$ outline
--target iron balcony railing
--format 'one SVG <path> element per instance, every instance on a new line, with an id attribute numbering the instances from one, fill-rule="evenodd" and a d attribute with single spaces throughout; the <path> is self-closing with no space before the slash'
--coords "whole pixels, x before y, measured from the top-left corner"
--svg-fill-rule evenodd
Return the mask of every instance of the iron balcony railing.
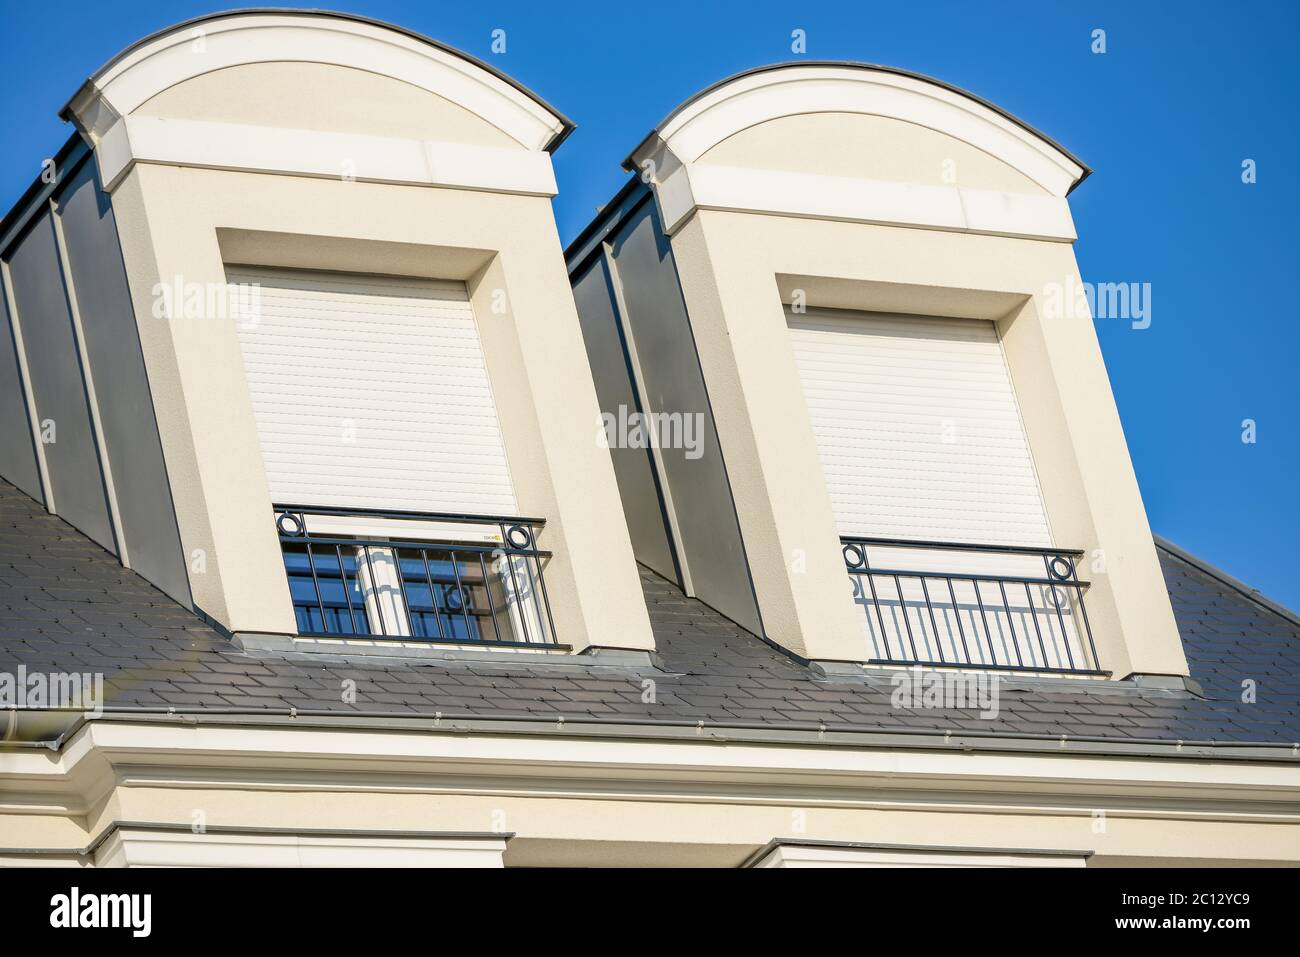
<path id="1" fill-rule="evenodd" d="M 487 643 L 516 646 L 557 645 L 543 568 L 552 553 L 537 548 L 536 541 L 545 523 L 543 519 L 511 517 L 276 505 L 274 511 L 300 637 L 390 639 L 452 643 Z"/>
<path id="2" fill-rule="evenodd" d="M 1091 582 L 1079 579 L 1077 565 L 1084 552 L 1077 550 L 920 541 L 842 536 L 842 551 L 871 651 L 871 662 L 884 665 L 915 665 L 1074 675 L 1102 675 L 1083 597 Z"/>

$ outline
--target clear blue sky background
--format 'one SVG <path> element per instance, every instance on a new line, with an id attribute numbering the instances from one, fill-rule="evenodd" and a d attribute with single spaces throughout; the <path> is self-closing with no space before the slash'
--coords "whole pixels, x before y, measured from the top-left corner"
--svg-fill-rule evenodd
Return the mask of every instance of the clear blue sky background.
<path id="1" fill-rule="evenodd" d="M 1295 308 L 1300 210 L 1297 143 L 1300 3 L 1279 3 L 847 2 L 456 3 L 349 0 L 341 9 L 405 25 L 490 61 L 550 101 L 580 126 L 555 157 L 561 193 L 554 204 L 563 240 L 570 240 L 623 181 L 618 162 L 666 112 L 698 89 L 742 68 L 791 59 L 790 32 L 806 30 L 809 58 L 865 60 L 923 72 L 976 92 L 1041 129 L 1075 152 L 1097 172 L 1071 198 L 1080 239 L 1076 247 L 1084 280 L 1152 283 L 1152 326 L 1137 332 L 1121 321 L 1098 322 L 1098 333 L 1153 529 L 1292 608 L 1300 609 L 1298 473 L 1300 469 L 1300 339 Z M 0 2 L 0 109 L 4 133 L 0 162 L 0 207 L 7 209 L 69 133 L 55 113 L 91 71 L 136 38 L 190 16 L 221 9 L 219 2 Z M 1258 184 L 1243 186 L 1239 168 L 1246 157 L 1258 161 Z M 1090 53 L 1092 29 L 1106 29 L 1108 53 Z M 507 30 L 507 53 L 491 54 L 491 30 Z M 1258 443 L 1242 444 L 1241 421 L 1257 421 Z"/>

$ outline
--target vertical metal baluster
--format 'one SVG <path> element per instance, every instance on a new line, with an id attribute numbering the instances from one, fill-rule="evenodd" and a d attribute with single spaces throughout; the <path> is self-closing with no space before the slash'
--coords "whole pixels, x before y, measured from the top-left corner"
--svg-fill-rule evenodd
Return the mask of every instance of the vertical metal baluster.
<path id="1" fill-rule="evenodd" d="M 554 623 L 545 582 L 540 555 L 533 554 L 532 560 L 536 568 L 536 583 L 533 587 L 535 594 L 538 587 L 540 587 L 543 603 L 546 613 L 546 623 L 549 630 L 549 636 L 544 639 L 553 645 L 556 641 Z M 530 529 L 530 534 L 532 538 L 534 554 L 538 551 L 536 547 L 536 529 Z M 525 566 L 528 567 L 528 556 L 525 556 Z M 530 577 L 532 572 L 530 567 Z"/>
<path id="2" fill-rule="evenodd" d="M 495 636 L 498 643 L 502 640 L 495 610 L 492 604 L 492 595 L 491 588 L 489 584 L 489 577 L 486 563 L 482 552 L 478 552 L 478 556 L 483 578 L 484 587 L 487 598 L 488 612 L 493 624 Z"/>
<path id="3" fill-rule="evenodd" d="M 965 661 L 968 664 L 973 664 L 966 642 L 964 635 L 964 629 L 961 622 L 960 611 L 959 605 L 955 595 L 951 577 L 946 578 L 946 580 L 952 601 Z"/>
<path id="4" fill-rule="evenodd" d="M 399 591 L 408 622 L 409 637 L 416 638 L 413 616 L 405 587 L 404 576 L 401 564 L 400 551 L 395 545 L 392 551 L 399 587 Z"/>
<path id="5" fill-rule="evenodd" d="M 468 600 L 459 573 L 457 553 L 453 550 L 448 550 L 451 557 L 451 564 L 461 605 L 461 613 L 467 632 L 466 641 L 474 640 L 473 635 L 474 631 L 468 613 Z"/>
<path id="6" fill-rule="evenodd" d="M 377 634 L 386 636 L 388 633 L 382 609 L 382 597 L 378 585 L 371 556 L 371 546 L 363 545 L 362 550 L 370 575 L 370 582 L 372 593 L 375 597 L 375 605 L 379 621 L 380 630 Z"/>
<path id="7" fill-rule="evenodd" d="M 975 593 L 982 620 L 985 627 L 986 637 L 989 647 L 991 664 L 998 665 L 998 660 L 996 650 L 988 620 L 986 610 L 982 601 L 982 594 L 979 588 L 979 579 L 973 578 L 968 579 L 972 583 Z"/>
<path id="8" fill-rule="evenodd" d="M 914 639 L 907 612 L 906 603 L 901 590 L 901 585 L 898 574 L 893 576 L 900 601 L 900 606 L 903 619 L 907 632 L 909 643 L 911 647 L 914 661 L 920 661 L 916 648 Z"/>
<path id="9" fill-rule="evenodd" d="M 1032 596 L 1029 583 L 1026 582 L 1024 586 L 1030 610 L 1031 619 L 1034 624 L 1042 657 L 1042 661 L 1045 668 L 1049 666 L 1041 631 L 1041 627 L 1037 620 L 1036 610 L 1032 600 Z"/>
<path id="10" fill-rule="evenodd" d="M 1049 586 L 1061 629 L 1063 642 L 1072 661 L 1072 654 L 1070 654 L 1070 641 L 1068 632 L 1064 620 L 1059 601 L 1056 600 L 1057 592 L 1057 586 L 1053 585 Z M 1049 558 L 1045 553 L 1043 557 L 1045 567 L 1046 577 L 1052 581 L 1055 577 L 1052 572 Z"/>
<path id="11" fill-rule="evenodd" d="M 513 551 L 508 548 L 503 548 L 504 554 L 519 612 L 518 618 L 524 631 L 523 642 L 531 643 L 527 619 L 527 610 L 525 598 L 519 587 L 518 577 L 515 570 L 513 559 Z M 510 546 L 508 534 L 503 528 L 503 546 Z M 535 540 L 532 530 L 530 528 L 530 540 L 535 545 Z M 527 559 L 524 560 L 527 568 Z"/>
<path id="12" fill-rule="evenodd" d="M 353 605 L 350 596 L 350 591 L 345 568 L 345 564 L 341 552 L 341 545 L 337 544 L 335 546 L 337 560 L 340 572 L 340 576 L 346 601 L 348 606 L 349 620 L 351 627 L 351 634 L 355 635 L 359 633 L 357 627 Z"/>
<path id="13" fill-rule="evenodd" d="M 863 558 L 864 578 L 866 578 L 872 594 L 872 602 L 876 611 L 881 630 L 881 637 L 885 647 L 885 656 L 886 660 L 892 659 L 892 652 L 890 648 L 881 605 L 874 582 L 874 576 L 871 570 L 866 545 L 858 545 Z"/>
<path id="14" fill-rule="evenodd" d="M 942 646 L 939 636 L 936 621 L 925 578 L 921 577 L 919 580 L 921 584 L 924 598 L 928 611 L 935 637 L 935 644 L 939 654 L 939 659 L 941 663 L 946 663 L 943 653 Z"/>
<path id="15" fill-rule="evenodd" d="M 438 629 L 439 640 L 446 640 L 446 634 L 443 625 L 441 612 L 439 608 L 437 596 L 428 561 L 427 549 L 421 548 L 420 553 L 429 590 L 430 601 L 433 611 L 433 616 Z"/>
<path id="16" fill-rule="evenodd" d="M 1023 668 L 1024 664 L 1018 643 L 1018 638 L 1012 618 L 1012 614 L 1007 599 L 1004 582 L 998 580 L 998 584 L 1004 605 L 1008 618 L 1008 625 L 1012 638 L 1012 645 L 1016 652 L 1018 665 Z"/>
<path id="17" fill-rule="evenodd" d="M 320 585 L 315 565 L 311 542 L 306 543 L 306 550 L 317 598 L 318 609 L 321 615 L 322 627 L 322 632 L 329 634 L 329 623 L 326 614 Z"/>

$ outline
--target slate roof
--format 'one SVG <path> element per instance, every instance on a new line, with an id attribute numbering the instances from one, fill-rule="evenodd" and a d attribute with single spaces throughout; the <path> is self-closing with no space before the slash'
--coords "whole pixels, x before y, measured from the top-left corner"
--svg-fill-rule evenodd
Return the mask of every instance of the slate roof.
<path id="1" fill-rule="evenodd" d="M 1008 680 L 1001 689 L 1000 714 L 994 721 L 958 710 L 905 711 L 891 707 L 889 678 L 825 679 L 643 568 L 641 578 L 662 668 L 520 661 L 401 660 L 244 652 L 71 527 L 7 483 L 0 481 L 0 670 L 104 672 L 109 686 L 107 710 L 313 712 L 500 718 L 564 716 L 565 721 L 826 729 L 834 731 L 953 731 L 1014 736 L 1065 735 L 1117 741 L 1175 741 L 1289 745 L 1300 741 L 1300 623 L 1162 546 L 1158 551 L 1191 668 L 1204 693 L 1117 687 L 1111 682 Z M 356 703 L 345 703 L 340 689 L 347 678 L 356 683 Z M 1257 701 L 1241 701 L 1244 679 L 1256 682 Z M 642 701 L 645 678 L 655 681 L 655 702 Z"/>

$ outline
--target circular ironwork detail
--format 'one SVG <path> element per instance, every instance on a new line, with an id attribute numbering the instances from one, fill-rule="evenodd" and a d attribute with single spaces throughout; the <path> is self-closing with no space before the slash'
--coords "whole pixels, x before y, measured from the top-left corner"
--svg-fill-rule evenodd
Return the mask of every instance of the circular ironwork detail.
<path id="1" fill-rule="evenodd" d="M 1074 568 L 1073 564 L 1066 556 L 1056 556 L 1051 558 L 1048 567 L 1051 577 L 1061 581 L 1069 580 L 1073 576 Z"/>
<path id="2" fill-rule="evenodd" d="M 468 605 L 463 589 L 455 586 L 448 586 L 444 592 L 444 599 L 446 607 L 452 611 L 463 611 Z"/>
<path id="3" fill-rule="evenodd" d="M 520 525 L 515 525 L 506 530 L 506 541 L 512 547 L 518 549 L 523 549 L 531 547 L 532 543 L 532 536 L 531 532 L 527 527 Z"/>
<path id="4" fill-rule="evenodd" d="M 301 516 L 290 512 L 284 512 L 279 515 L 276 520 L 277 528 L 281 534 L 294 537 L 301 536 L 304 532 L 304 524 Z"/>
<path id="5" fill-rule="evenodd" d="M 1063 611 L 1068 605 L 1068 599 L 1065 590 L 1061 589 L 1054 585 L 1051 585 L 1044 588 L 1054 609 L 1058 611 Z"/>
<path id="6" fill-rule="evenodd" d="M 866 561 L 865 550 L 859 545 L 850 543 L 843 546 L 842 552 L 847 568 L 851 570 L 863 569 L 866 565 Z"/>

